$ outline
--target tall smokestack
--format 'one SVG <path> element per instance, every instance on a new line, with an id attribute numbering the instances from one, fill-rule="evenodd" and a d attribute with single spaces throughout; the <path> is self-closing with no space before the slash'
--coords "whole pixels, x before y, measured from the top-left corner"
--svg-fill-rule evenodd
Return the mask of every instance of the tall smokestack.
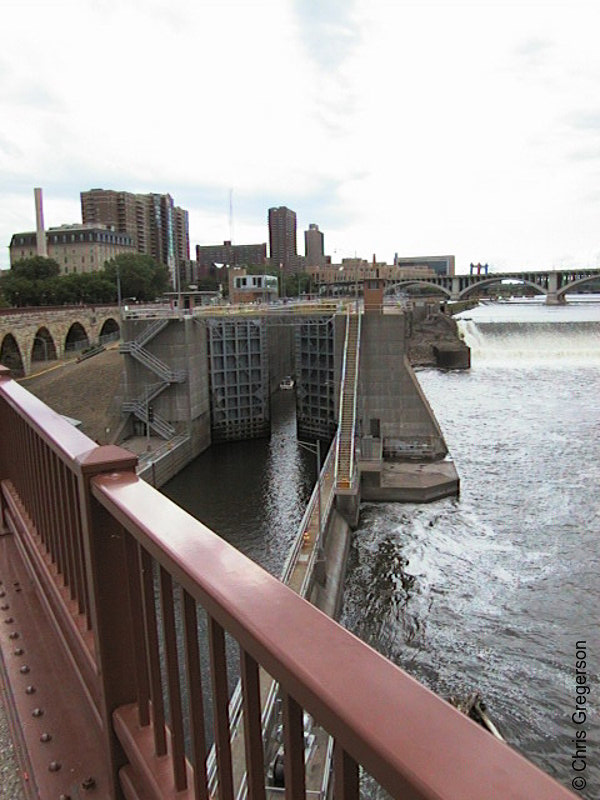
<path id="1" fill-rule="evenodd" d="M 43 216 L 43 211 L 42 188 L 34 188 L 34 192 L 36 215 L 36 232 L 37 254 L 39 256 L 47 257 L 47 248 Z"/>

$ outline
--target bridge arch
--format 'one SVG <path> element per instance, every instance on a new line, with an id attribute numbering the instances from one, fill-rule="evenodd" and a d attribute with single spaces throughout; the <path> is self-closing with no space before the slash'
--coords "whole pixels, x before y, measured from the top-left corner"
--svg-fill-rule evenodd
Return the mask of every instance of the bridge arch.
<path id="1" fill-rule="evenodd" d="M 12 333 L 7 333 L 3 338 L 0 347 L 0 363 L 7 367 L 11 370 L 13 377 L 22 377 L 25 373 L 25 364 L 23 360 L 20 348 L 15 338 Z"/>
<path id="2" fill-rule="evenodd" d="M 600 275 L 591 275 L 572 281 L 566 285 L 557 290 L 557 297 L 562 297 L 562 298 L 574 288 L 589 283 L 596 282 L 600 282 Z"/>
<path id="3" fill-rule="evenodd" d="M 56 360 L 57 356 L 56 346 L 54 340 L 47 327 L 43 326 L 38 329 L 34 335 L 30 355 L 30 361 L 33 362 Z"/>
<path id="4" fill-rule="evenodd" d="M 423 286 L 431 288 L 451 298 L 451 291 L 441 285 L 424 280 L 414 279 L 407 279 L 396 282 L 386 287 L 384 291 L 385 295 L 395 294 L 397 289 L 402 287 L 417 286 Z"/>
<path id="5" fill-rule="evenodd" d="M 64 351 L 67 353 L 83 349 L 90 344 L 88 333 L 80 322 L 73 322 L 67 332 L 65 339 Z"/>
<path id="6" fill-rule="evenodd" d="M 120 326 L 114 317 L 107 317 L 102 324 L 99 334 L 98 340 L 100 344 L 106 343 L 106 342 L 118 340 L 120 337 Z"/>
<path id="7" fill-rule="evenodd" d="M 463 299 L 476 292 L 477 289 L 484 286 L 488 288 L 497 284 L 502 285 L 504 281 L 509 280 L 516 284 L 525 285 L 536 291 L 536 293 L 544 295 L 547 293 L 546 289 L 536 283 L 520 277 L 511 278 L 507 279 L 506 275 L 480 280 L 468 286 L 459 292 L 458 298 Z"/>

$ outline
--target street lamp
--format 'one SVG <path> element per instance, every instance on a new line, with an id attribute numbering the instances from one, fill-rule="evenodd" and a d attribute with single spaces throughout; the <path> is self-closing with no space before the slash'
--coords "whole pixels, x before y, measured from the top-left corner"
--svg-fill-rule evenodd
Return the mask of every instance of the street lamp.
<path id="1" fill-rule="evenodd" d="M 321 544 L 322 540 L 322 531 L 321 486 L 321 462 L 320 441 L 317 437 L 316 444 L 305 442 L 297 439 L 297 444 L 315 455 L 317 460 L 317 485 L 318 507 L 318 544 Z"/>
<path id="2" fill-rule="evenodd" d="M 121 296 L 121 292 L 120 269 L 119 264 L 116 260 L 116 268 L 117 284 L 118 306 L 119 312 L 120 314 L 122 300 Z"/>

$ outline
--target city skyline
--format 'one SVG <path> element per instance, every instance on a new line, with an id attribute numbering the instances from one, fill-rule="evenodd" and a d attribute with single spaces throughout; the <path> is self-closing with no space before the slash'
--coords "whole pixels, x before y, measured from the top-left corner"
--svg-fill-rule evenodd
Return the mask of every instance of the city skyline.
<path id="1" fill-rule="evenodd" d="M 600 9 L 577 1 L 566 6 L 530 0 L 519 4 L 439 2 L 393 4 L 378 0 L 335 0 L 317 4 L 303 0 L 263 0 L 260 4 L 167 2 L 154 0 L 141 8 L 129 0 L 62 0 L 60 9 L 26 0 L 3 5 L 3 51 L 0 57 L 0 267 L 6 268 L 11 234 L 35 229 L 32 187 L 43 186 L 47 227 L 79 221 L 79 193 L 98 185 L 134 193 L 169 192 L 189 214 L 191 247 L 230 240 L 235 244 L 267 241 L 267 209 L 284 205 L 296 211 L 299 233 L 315 222 L 326 235 L 326 252 L 336 261 L 356 255 L 390 262 L 395 254 L 455 253 L 457 272 L 466 272 L 470 262 L 486 262 L 495 270 L 600 265 L 600 195 L 595 184 L 600 165 L 600 110 L 594 98 L 600 75 L 600 60 L 595 41 Z M 154 52 L 172 69 L 156 70 L 131 93 L 118 90 Z M 120 59 L 105 58 L 107 42 Z M 221 32 L 227 30 L 227 52 L 223 52 Z"/>

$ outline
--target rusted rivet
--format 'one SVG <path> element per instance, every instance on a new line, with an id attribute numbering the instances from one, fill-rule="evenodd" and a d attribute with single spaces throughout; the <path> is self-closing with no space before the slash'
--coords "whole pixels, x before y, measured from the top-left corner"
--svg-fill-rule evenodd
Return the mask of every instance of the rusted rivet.
<path id="1" fill-rule="evenodd" d="M 15 590 L 17 593 L 22 591 L 22 587 L 18 586 Z"/>
<path id="2" fill-rule="evenodd" d="M 20 582 L 19 581 L 15 581 L 14 583 L 13 581 L 13 586 L 15 586 L 15 587 L 20 585 Z"/>
<path id="3" fill-rule="evenodd" d="M 20 647 L 14 650 L 14 655 L 19 656 L 23 655 L 24 653 L 24 649 Z"/>
<path id="4" fill-rule="evenodd" d="M 41 734 L 40 739 L 41 742 L 47 742 L 51 741 L 52 737 L 51 734 L 45 732 Z"/>
<path id="5" fill-rule="evenodd" d="M 29 695 L 36 693 L 36 688 L 32 685 L 26 686 L 25 693 Z"/>
<path id="6" fill-rule="evenodd" d="M 27 665 L 22 665 L 20 668 L 20 672 L 23 674 L 28 674 L 30 671 L 30 667 Z"/>
<path id="7" fill-rule="evenodd" d="M 32 716 L 38 718 L 44 715 L 44 710 L 41 708 L 37 707 L 32 711 Z"/>
<path id="8" fill-rule="evenodd" d="M 5 623 L 7 624 L 11 624 L 14 622 L 14 618 L 12 617 L 9 617 L 5 618 Z"/>
<path id="9" fill-rule="evenodd" d="M 58 771 L 62 768 L 60 762 L 55 761 L 51 761 L 49 765 L 49 771 L 54 772 Z"/>
<path id="10" fill-rule="evenodd" d="M 0 605 L 0 610 L 4 611 L 9 610 L 10 606 L 10 605 L 5 603 L 1 607 Z"/>
<path id="11" fill-rule="evenodd" d="M 71 800 L 71 796 L 66 794 L 60 794 L 58 800 Z"/>
<path id="12" fill-rule="evenodd" d="M 6 593 L 4 590 L 1 590 L 0 593 L 0 597 L 5 597 Z"/>
<path id="13" fill-rule="evenodd" d="M 18 639 L 20 635 L 17 631 L 14 631 L 9 634 L 9 638 L 13 640 Z"/>
<path id="14" fill-rule="evenodd" d="M 93 788 L 96 784 L 96 780 L 92 777 L 88 777 L 88 778 L 83 781 L 82 780 L 81 786 L 84 790 L 88 790 Z"/>

